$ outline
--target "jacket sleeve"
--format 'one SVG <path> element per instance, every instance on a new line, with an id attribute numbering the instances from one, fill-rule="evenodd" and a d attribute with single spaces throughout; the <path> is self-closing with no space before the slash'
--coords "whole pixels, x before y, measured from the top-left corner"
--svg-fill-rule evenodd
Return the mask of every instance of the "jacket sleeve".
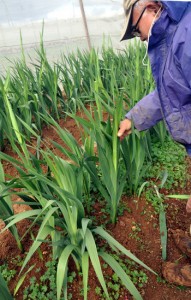
<path id="1" fill-rule="evenodd" d="M 190 28 L 186 28 L 184 38 L 184 42 L 179 42 L 176 53 L 175 52 L 176 61 L 178 61 L 180 65 L 185 78 L 188 83 L 190 88 L 191 88 L 191 26 L 188 27 Z M 190 15 L 191 17 L 191 12 Z M 183 40 L 183 37 L 182 38 Z"/>
<path id="2" fill-rule="evenodd" d="M 140 131 L 148 129 L 153 126 L 158 122 L 163 119 L 159 97 L 157 89 L 154 90 L 154 91 L 143 98 L 125 115 L 126 118 L 131 120 L 133 121 L 136 128 Z"/>

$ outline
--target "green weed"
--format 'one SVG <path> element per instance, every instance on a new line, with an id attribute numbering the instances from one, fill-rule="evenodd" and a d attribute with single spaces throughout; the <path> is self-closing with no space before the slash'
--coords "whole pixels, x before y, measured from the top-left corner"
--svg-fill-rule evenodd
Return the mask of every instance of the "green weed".
<path id="1" fill-rule="evenodd" d="M 151 151 L 152 165 L 148 168 L 147 173 L 147 179 L 158 180 L 158 181 L 162 180 L 163 175 L 166 170 L 168 175 L 165 183 L 163 187 L 166 189 L 170 189 L 174 187 L 184 187 L 186 180 L 186 164 L 185 159 L 186 153 L 184 149 L 178 144 L 171 140 L 170 136 L 166 136 L 165 142 L 163 144 L 154 137 L 152 137 L 152 142 Z"/>
<path id="2" fill-rule="evenodd" d="M 132 281 L 137 287 L 142 288 L 144 287 L 148 280 L 148 276 L 142 270 L 138 270 L 135 263 L 129 260 L 130 259 L 125 259 L 115 254 L 112 255 L 126 273 L 130 277 Z M 115 272 L 112 276 L 107 276 L 106 283 L 108 289 L 110 293 L 110 300 L 117 300 L 121 298 L 121 296 L 125 295 L 125 291 L 123 287 L 120 279 Z M 98 295 L 100 300 L 102 300 L 106 299 L 106 296 L 101 288 L 97 286 L 95 290 L 96 295 Z"/>

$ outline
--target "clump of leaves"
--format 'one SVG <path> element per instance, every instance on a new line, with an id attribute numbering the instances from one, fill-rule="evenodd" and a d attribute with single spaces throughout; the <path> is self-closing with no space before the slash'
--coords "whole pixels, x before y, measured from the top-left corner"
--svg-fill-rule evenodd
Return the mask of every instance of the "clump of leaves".
<path id="1" fill-rule="evenodd" d="M 14 277 L 16 274 L 17 273 L 16 270 L 9 269 L 7 262 L 6 262 L 0 266 L 0 272 L 7 284 L 9 283 L 12 278 L 14 278 Z"/>
<path id="2" fill-rule="evenodd" d="M 132 261 L 123 257 L 119 256 L 116 254 L 112 254 L 112 256 L 119 264 L 122 268 L 128 275 L 131 279 L 132 281 L 137 287 L 142 288 L 144 287 L 148 280 L 148 277 L 145 272 L 144 272 L 136 267 L 138 266 Z M 110 293 L 110 300 L 117 300 L 126 295 L 126 292 L 119 277 L 114 272 L 112 276 L 107 276 L 106 284 L 108 289 Z M 99 296 L 99 299 L 106 299 L 106 295 L 105 294 L 101 288 L 97 286 L 95 289 L 95 293 Z M 105 263 L 102 267 L 106 268 L 109 266 Z"/>
<path id="3" fill-rule="evenodd" d="M 164 203 L 164 197 L 161 193 L 160 195 L 160 199 L 158 196 L 155 191 L 152 187 L 151 185 L 150 188 L 147 189 L 145 193 L 146 198 L 149 203 L 153 206 L 155 214 L 159 214 L 161 207 L 161 202 L 163 206 L 164 205 L 165 209 L 167 205 L 167 204 Z"/>
<path id="4" fill-rule="evenodd" d="M 139 233 L 141 230 L 140 224 L 136 223 L 137 222 L 132 222 L 133 227 L 132 225 L 132 231 L 129 235 L 129 236 L 137 241 L 141 241 L 141 238 L 139 237 Z"/>
<path id="5" fill-rule="evenodd" d="M 167 179 L 164 185 L 164 188 L 169 189 L 173 187 L 184 187 L 186 180 L 186 166 L 185 159 L 186 153 L 183 147 L 175 142 L 168 136 L 167 136 L 163 144 L 159 141 L 152 137 L 152 141 L 151 152 L 152 163 L 147 172 L 147 179 L 152 178 L 150 179 L 157 178 L 161 180 L 165 171 L 167 171 L 168 175 Z"/>
<path id="6" fill-rule="evenodd" d="M 47 299 L 55 300 L 57 299 L 56 288 L 56 268 L 57 264 L 56 261 L 50 261 L 46 263 L 47 271 L 41 276 L 39 280 L 34 276 L 30 279 L 30 286 L 26 287 L 23 293 L 23 300 L 27 299 L 44 299 L 49 300 Z M 73 272 L 69 274 L 68 275 L 68 283 L 72 283 L 77 273 Z M 68 293 L 68 299 L 72 299 L 72 294 Z M 64 296 L 62 295 L 60 299 L 64 300 Z M 41 270 L 37 269 L 36 272 L 37 273 Z"/>

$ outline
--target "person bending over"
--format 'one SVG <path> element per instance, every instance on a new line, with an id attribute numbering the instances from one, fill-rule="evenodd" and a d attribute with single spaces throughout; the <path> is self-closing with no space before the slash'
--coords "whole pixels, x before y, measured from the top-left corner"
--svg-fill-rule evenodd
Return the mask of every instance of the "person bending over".
<path id="1" fill-rule="evenodd" d="M 120 124 L 120 128 L 118 132 L 118 136 L 121 140 L 126 136 L 131 133 L 132 122 L 139 131 L 145 130 L 153 126 L 159 121 L 164 120 L 168 131 L 173 139 L 179 143 L 185 146 L 188 155 L 191 157 L 191 20 L 191 1 L 163 1 L 133 0 L 124 0 L 124 7 L 126 18 L 124 31 L 120 41 L 139 37 L 141 41 L 146 41 L 148 44 L 148 55 L 150 60 L 152 72 L 156 85 L 156 89 L 142 99 L 126 114 L 125 118 Z M 173 283 L 187 286 L 191 286 L 191 264 L 181 266 L 174 263 L 168 262 L 163 269 L 163 275 L 168 281 Z M 181 251 L 191 258 L 191 238 L 179 229 L 173 233 L 174 241 Z M 187 203 L 186 208 L 187 212 L 191 212 L 191 197 Z"/>

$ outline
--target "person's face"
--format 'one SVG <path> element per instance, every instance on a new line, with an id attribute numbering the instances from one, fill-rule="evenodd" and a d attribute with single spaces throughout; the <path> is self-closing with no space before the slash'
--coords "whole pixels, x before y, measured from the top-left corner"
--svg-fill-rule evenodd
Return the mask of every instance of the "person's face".
<path id="1" fill-rule="evenodd" d="M 134 27 L 135 35 L 135 36 L 139 36 L 142 41 L 147 41 L 148 39 L 149 32 L 153 23 L 156 18 L 156 15 L 160 8 L 161 7 L 155 4 L 157 3 L 152 2 L 148 2 L 148 3 L 141 7 L 136 7 L 133 9 L 132 22 L 132 26 Z M 157 18 L 159 17 L 158 15 Z"/>

